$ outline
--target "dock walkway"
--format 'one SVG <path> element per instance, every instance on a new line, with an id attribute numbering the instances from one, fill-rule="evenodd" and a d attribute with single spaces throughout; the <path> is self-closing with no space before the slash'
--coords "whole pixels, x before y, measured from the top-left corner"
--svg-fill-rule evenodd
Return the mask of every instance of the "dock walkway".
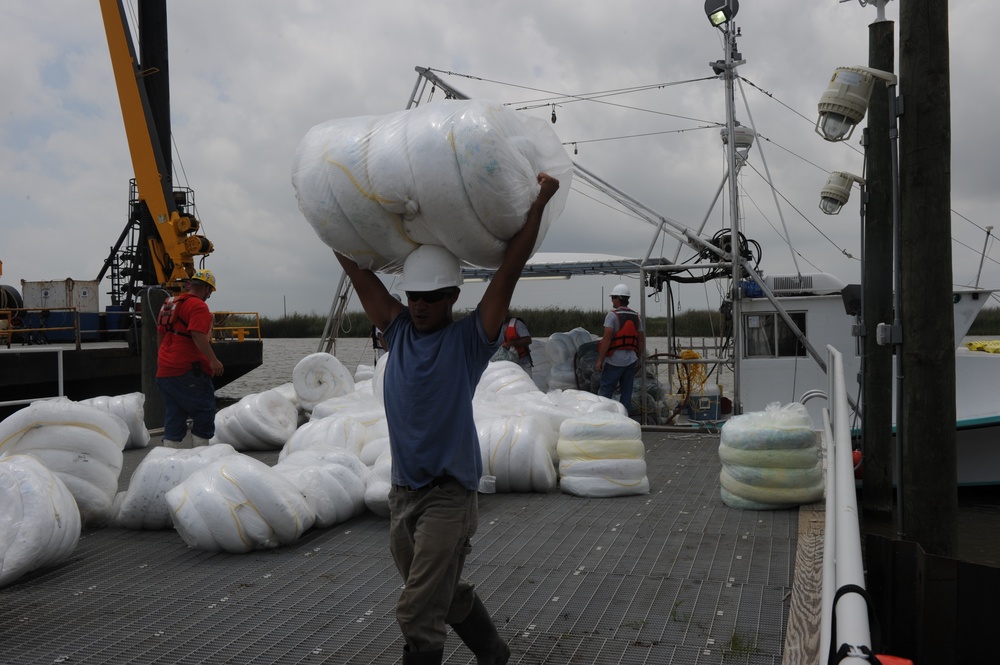
<path id="1" fill-rule="evenodd" d="M 799 510 L 745 511 L 728 508 L 719 498 L 717 435 L 645 432 L 650 494 L 597 500 L 560 493 L 480 495 L 480 524 L 466 569 L 512 650 L 511 665 L 616 664 L 781 665 L 796 556 Z M 293 546 L 241 555 L 190 550 L 174 531 L 132 531 L 110 528 L 85 532 L 73 556 L 58 567 L 37 571 L 0 591 L 0 663 L 135 664 L 391 664 L 400 662 L 403 644 L 393 616 L 400 583 L 387 547 L 388 519 L 369 514 L 324 530 L 313 529 Z M 453 634 L 444 651 L 446 663 L 475 663 L 474 658 Z M 146 451 L 126 451 L 122 489 Z M 272 464 L 278 453 L 253 454 Z"/>

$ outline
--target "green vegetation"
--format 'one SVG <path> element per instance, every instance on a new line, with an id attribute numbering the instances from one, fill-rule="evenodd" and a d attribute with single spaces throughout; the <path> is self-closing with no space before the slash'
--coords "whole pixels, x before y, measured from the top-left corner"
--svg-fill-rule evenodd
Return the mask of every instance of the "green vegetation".
<path id="1" fill-rule="evenodd" d="M 1000 308 L 996 307 L 984 308 L 980 312 L 977 318 L 969 330 L 969 335 L 991 335 L 1000 334 Z"/>
<path id="2" fill-rule="evenodd" d="M 541 309 L 512 309 L 512 314 L 524 320 L 533 336 L 546 337 L 558 332 L 567 332 L 575 328 L 581 327 L 595 334 L 601 334 L 606 311 L 585 311 L 577 308 L 565 309 L 556 307 Z M 326 317 L 314 313 L 307 315 L 294 313 L 277 319 L 261 317 L 261 333 L 264 338 L 319 338 L 323 333 Z M 722 329 L 721 315 L 718 311 L 701 310 L 684 312 L 675 317 L 673 322 L 675 334 L 680 336 L 703 337 L 717 337 Z M 371 324 L 364 312 L 347 312 L 338 337 L 369 337 L 371 329 Z M 669 324 L 667 317 L 652 317 L 646 321 L 647 335 L 653 337 L 667 336 Z M 463 316 L 463 312 L 456 312 L 456 316 Z"/>
<path id="3" fill-rule="evenodd" d="M 726 657 L 730 657 L 740 655 L 750 655 L 756 653 L 757 649 L 752 638 L 744 636 L 739 633 L 734 633 L 728 644 L 723 646 L 723 652 Z"/>
<path id="4" fill-rule="evenodd" d="M 566 309 L 554 307 L 542 309 L 513 309 L 512 314 L 524 320 L 533 336 L 547 337 L 556 332 L 567 332 L 579 326 L 595 334 L 601 333 L 606 312 L 594 310 Z M 264 338 L 319 338 L 322 334 L 326 320 L 326 315 L 293 313 L 287 316 L 274 319 L 261 317 L 261 333 Z M 673 317 L 674 334 L 683 337 L 721 337 L 723 322 L 720 312 L 709 310 L 689 310 Z M 1000 307 L 990 307 L 982 310 L 969 331 L 969 335 L 1000 335 Z M 338 336 L 343 337 L 366 337 L 370 335 L 371 324 L 364 312 L 348 312 Z M 647 335 L 653 337 L 668 337 L 669 325 L 668 317 L 651 317 L 646 322 Z M 456 316 L 463 316 L 463 312 L 456 312 Z"/>

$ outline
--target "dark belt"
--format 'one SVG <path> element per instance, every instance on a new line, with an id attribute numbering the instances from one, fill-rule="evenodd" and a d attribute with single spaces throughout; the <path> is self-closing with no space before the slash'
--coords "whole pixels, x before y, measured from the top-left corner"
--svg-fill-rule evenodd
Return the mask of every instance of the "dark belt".
<path id="1" fill-rule="evenodd" d="M 392 486 L 398 489 L 410 492 L 415 492 L 423 490 L 428 490 L 454 480 L 456 480 L 450 476 L 441 476 L 433 479 L 426 485 L 416 488 L 405 485 L 394 485 Z"/>

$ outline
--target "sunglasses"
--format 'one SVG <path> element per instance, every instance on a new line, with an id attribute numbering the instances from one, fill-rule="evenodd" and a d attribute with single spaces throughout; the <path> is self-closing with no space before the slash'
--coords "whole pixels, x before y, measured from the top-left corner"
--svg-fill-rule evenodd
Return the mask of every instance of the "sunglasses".
<path id="1" fill-rule="evenodd" d="M 439 289 L 432 291 L 405 291 L 407 299 L 412 302 L 416 302 L 421 300 L 428 304 L 434 304 L 451 297 L 455 293 L 455 289 Z"/>

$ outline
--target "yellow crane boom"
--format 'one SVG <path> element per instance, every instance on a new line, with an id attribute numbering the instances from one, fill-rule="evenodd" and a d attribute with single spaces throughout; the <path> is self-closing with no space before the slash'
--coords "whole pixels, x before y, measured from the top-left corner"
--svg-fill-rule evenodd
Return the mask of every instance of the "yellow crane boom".
<path id="1" fill-rule="evenodd" d="M 178 281 L 194 275 L 194 256 L 210 254 L 214 249 L 212 244 L 206 237 L 196 234 L 201 224 L 192 216 L 181 215 L 175 203 L 169 177 L 164 174 L 165 164 L 157 139 L 157 129 L 153 121 L 145 87 L 140 79 L 149 72 L 141 72 L 121 0 L 100 0 L 100 4 L 134 172 L 139 199 L 146 204 L 159 236 L 147 239 L 160 285 L 175 287 Z"/>

